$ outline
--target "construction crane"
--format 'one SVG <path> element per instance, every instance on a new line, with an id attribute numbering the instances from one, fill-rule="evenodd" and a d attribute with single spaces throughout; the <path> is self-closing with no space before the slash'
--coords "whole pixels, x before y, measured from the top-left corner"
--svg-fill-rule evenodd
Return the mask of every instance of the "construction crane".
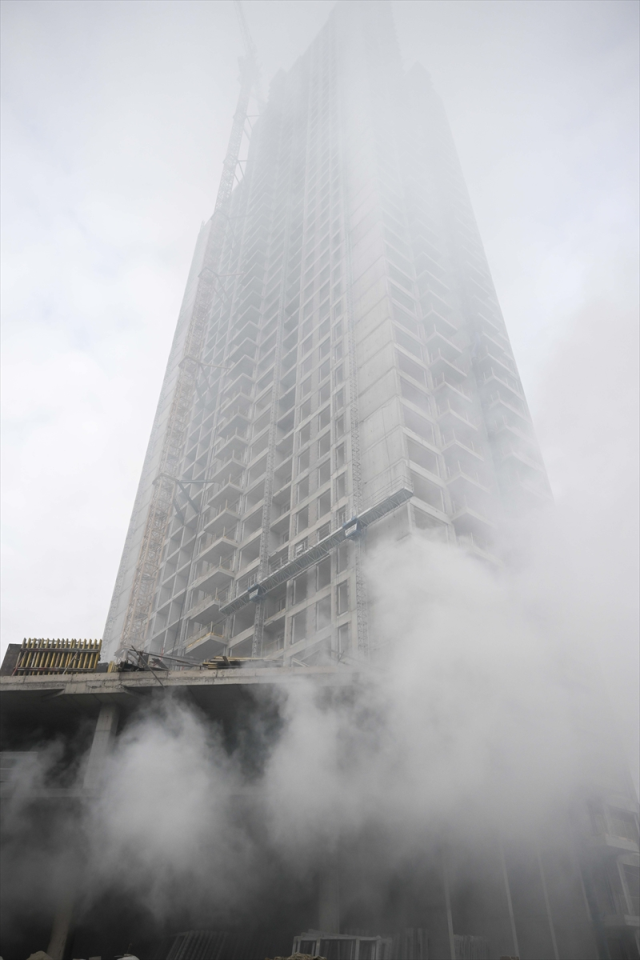
<path id="1" fill-rule="evenodd" d="M 202 366 L 202 355 L 210 309 L 220 283 L 220 257 L 228 225 L 233 189 L 239 164 L 239 153 L 244 136 L 251 136 L 247 125 L 252 90 L 259 102 L 259 72 L 255 50 L 239 0 L 234 0 L 246 51 L 245 56 L 240 58 L 240 90 L 207 240 L 191 316 L 184 344 L 166 426 L 159 440 L 161 451 L 158 473 L 152 484 L 142 537 L 126 611 L 119 649 L 143 646 L 153 608 L 153 602 L 162 560 L 163 549 L 173 512 L 177 487 L 182 483 L 178 475 L 184 450 L 197 379 Z"/>
<path id="2" fill-rule="evenodd" d="M 243 12 L 241 0 L 234 0 L 234 4 L 245 48 L 246 52 L 246 56 L 253 70 L 256 98 L 260 106 L 262 103 L 262 95 L 260 77 L 261 73 L 257 56 L 257 52 L 250 33 Z"/>

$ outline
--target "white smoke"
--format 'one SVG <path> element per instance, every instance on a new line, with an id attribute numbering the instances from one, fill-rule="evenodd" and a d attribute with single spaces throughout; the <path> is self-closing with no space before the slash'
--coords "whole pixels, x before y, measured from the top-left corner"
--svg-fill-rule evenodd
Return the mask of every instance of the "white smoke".
<path id="1" fill-rule="evenodd" d="M 301 679 L 277 689 L 282 727 L 266 744 L 261 772 L 247 773 L 241 748 L 229 754 L 220 731 L 195 709 L 166 696 L 125 728 L 109 763 L 103 797 L 89 815 L 89 891 L 115 884 L 160 916 L 188 902 L 194 912 L 213 902 L 221 916 L 259 901 L 269 866 L 277 859 L 303 883 L 336 848 L 372 828 L 378 836 L 392 838 L 396 858 L 412 857 L 417 839 L 444 835 L 472 842 L 492 830 L 510 836 L 541 835 L 559 810 L 601 774 L 602 754 L 585 719 L 593 708 L 592 681 L 585 667 L 582 626 L 567 621 L 566 608 L 542 577 L 496 573 L 457 549 L 417 538 L 381 546 L 367 564 L 376 640 L 384 644 L 374 665 L 358 670 L 353 682 L 344 668 L 345 684 L 329 688 Z"/>
<path id="2" fill-rule="evenodd" d="M 622 769 L 592 651 L 604 647 L 603 619 L 591 616 L 582 585 L 559 545 L 544 533 L 531 541 L 536 562 L 518 571 L 493 570 L 459 549 L 415 537 L 380 545 L 367 560 L 374 662 L 349 668 L 334 662 L 338 683 L 323 685 L 303 676 L 256 691 L 257 708 L 235 740 L 196 708 L 165 690 L 126 722 L 107 765 L 102 793 L 79 808 L 65 807 L 44 840 L 28 797 L 55 784 L 61 756 L 61 745 L 32 756 L 17 777 L 8 824 L 15 840 L 7 847 L 8 873 L 17 879 L 7 909 L 18 917 L 36 890 L 45 911 L 52 889 L 72 884 L 80 917 L 113 891 L 169 926 L 175 917 L 212 926 L 271 916 L 270 909 L 291 895 L 312 898 L 317 873 L 341 851 L 350 850 L 354 881 L 343 892 L 345 907 L 357 897 L 384 910 L 386 885 L 393 875 L 406 875 L 420 850 L 423 861 L 444 842 L 454 851 L 478 849 L 489 838 L 550 840 L 568 809 L 576 809 L 595 784 L 614 781 Z"/>
<path id="3" fill-rule="evenodd" d="M 456 549 L 416 538 L 380 548 L 368 564 L 376 635 L 385 644 L 378 660 L 351 696 L 328 699 L 308 685 L 290 688 L 284 708 L 287 727 L 274 750 L 264 778 L 273 829 L 293 848 L 329 840 L 370 822 L 405 835 L 410 846 L 412 836 L 434 825 L 455 827 L 473 818 L 487 826 L 538 827 L 560 794 L 567 797 L 586 773 L 584 751 L 574 719 L 581 695 L 581 680 L 563 624 L 539 617 L 507 578 L 498 576 Z M 309 797 L 309 782 L 319 786 Z"/>
<path id="4" fill-rule="evenodd" d="M 251 884 L 247 881 L 252 853 L 250 839 L 236 820 L 237 804 L 242 792 L 241 775 L 236 763 L 226 755 L 220 732 L 195 710 L 185 706 L 168 696 L 140 715 L 122 734 L 107 765 L 103 792 L 97 805 L 89 810 L 88 825 L 91 839 L 92 883 L 104 888 L 116 884 L 119 891 L 141 899 L 157 916 L 165 913 L 187 898 L 197 911 L 199 894 L 212 898 L 223 913 Z"/>

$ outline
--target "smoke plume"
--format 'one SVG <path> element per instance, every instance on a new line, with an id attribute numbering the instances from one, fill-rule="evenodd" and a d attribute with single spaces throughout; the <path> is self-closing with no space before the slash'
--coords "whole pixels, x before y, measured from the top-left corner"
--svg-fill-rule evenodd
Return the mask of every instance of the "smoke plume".
<path id="1" fill-rule="evenodd" d="M 139 903 L 159 919 L 179 910 L 216 922 L 251 911 L 266 897 L 276 868 L 302 885 L 310 883 L 325 859 L 368 833 L 386 843 L 387 873 L 415 856 L 416 844 L 435 845 L 446 837 L 472 844 L 493 831 L 507 838 L 544 837 L 546 825 L 602 775 L 607 755 L 606 708 L 594 719 L 593 677 L 584 626 L 572 616 L 568 583 L 545 571 L 495 572 L 457 548 L 415 538 L 380 546 L 368 562 L 372 640 L 380 648 L 373 666 L 355 664 L 356 678 L 329 688 L 301 679 L 276 689 L 279 722 L 268 729 L 254 729 L 231 748 L 221 729 L 185 701 L 162 695 L 125 727 L 110 759 L 101 798 L 88 805 L 83 816 L 82 910 L 112 887 Z M 61 853 L 71 832 L 69 822 L 40 858 L 22 869 L 45 873 L 43 860 L 72 867 Z M 35 777 L 44 782 L 55 767 L 55 749 L 43 755 L 42 769 L 22 771 L 32 789 Z"/>

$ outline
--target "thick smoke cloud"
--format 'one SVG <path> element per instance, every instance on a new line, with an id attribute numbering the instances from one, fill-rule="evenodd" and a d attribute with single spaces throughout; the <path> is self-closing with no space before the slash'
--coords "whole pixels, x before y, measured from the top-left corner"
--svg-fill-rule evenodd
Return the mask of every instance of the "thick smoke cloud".
<path id="1" fill-rule="evenodd" d="M 369 589 L 376 599 L 372 621 L 378 643 L 385 642 L 375 665 L 363 667 L 357 679 L 328 689 L 302 678 L 277 692 L 280 722 L 267 731 L 257 728 L 230 752 L 221 730 L 183 701 L 162 695 L 125 727 L 107 767 L 102 796 L 88 805 L 84 814 L 81 910 L 114 887 L 160 918 L 181 911 L 214 923 L 255 910 L 269 893 L 275 866 L 303 886 L 311 883 L 327 857 L 370 834 L 385 846 L 385 870 L 376 870 L 379 886 L 387 882 L 391 871 L 411 861 L 417 846 L 435 847 L 447 836 L 473 845 L 489 835 L 541 841 L 573 798 L 583 797 L 604 770 L 608 731 L 606 709 L 597 711 L 584 624 L 570 614 L 568 581 L 556 569 L 497 574 L 458 549 L 419 538 L 381 545 L 368 562 Z M 258 738 L 265 748 L 261 767 L 253 763 L 250 744 Z M 46 854 L 57 863 L 58 851 L 50 848 Z M 56 766 L 49 752 L 46 767 Z"/>
<path id="2" fill-rule="evenodd" d="M 137 899 L 143 890 L 146 906 L 159 916 L 171 910 L 176 900 L 176 890 L 184 890 L 190 901 L 197 907 L 199 892 L 215 900 L 222 911 L 237 899 L 239 877 L 248 876 L 251 851 L 249 838 L 234 820 L 234 808 L 242 788 L 240 771 L 225 752 L 218 730 L 189 708 L 170 699 L 161 701 L 152 711 L 144 714 L 123 733 L 106 771 L 104 791 L 97 806 L 89 813 L 88 822 L 93 862 L 97 865 L 95 879 L 98 885 L 110 886 L 116 877 L 121 891 Z"/>

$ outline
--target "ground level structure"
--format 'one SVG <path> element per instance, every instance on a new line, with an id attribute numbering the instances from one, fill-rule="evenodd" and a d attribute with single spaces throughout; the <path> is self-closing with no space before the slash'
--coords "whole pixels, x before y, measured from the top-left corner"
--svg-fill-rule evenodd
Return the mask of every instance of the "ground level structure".
<path id="1" fill-rule="evenodd" d="M 3 955 L 8 960 L 48 947 L 55 960 L 76 956 L 112 957 L 132 949 L 144 960 L 208 956 L 257 958 L 291 952 L 292 945 L 324 949 L 330 957 L 351 956 L 356 948 L 372 959 L 483 958 L 625 958 L 634 956 L 633 864 L 637 864 L 637 806 L 626 796 L 610 794 L 591 817 L 588 836 L 559 823 L 555 842 L 545 847 L 488 836 L 465 851 L 463 839 L 437 832 L 417 839 L 412 856 L 395 857 L 393 837 L 356 829 L 297 872 L 294 858 L 284 861 L 263 833 L 262 762 L 287 729 L 285 701 L 291 690 L 337 702 L 353 696 L 364 676 L 344 665 L 285 667 L 260 661 L 241 664 L 220 660 L 214 665 L 180 669 L 108 669 L 106 664 L 82 674 L 2 676 L 3 825 L 9 851 L 5 861 Z M 115 768 L 108 766 L 141 717 L 165 710 L 170 703 L 179 705 L 220 736 L 225 751 L 245 773 L 233 802 L 239 826 L 261 852 L 262 882 L 250 885 L 242 902 L 221 912 L 215 895 L 194 888 L 187 899 L 200 905 L 191 912 L 180 902 L 161 917 L 150 910 L 143 891 L 132 897 L 130 879 L 113 877 L 92 896 L 95 849 L 86 833 Z M 34 761 L 54 749 L 58 753 L 46 776 L 34 777 Z M 32 863 L 37 875 L 31 878 L 33 896 L 16 896 L 16 887 L 30 881 L 24 865 Z M 171 842 L 166 823 L 158 822 L 158 845 Z M 308 782 L 309 795 L 322 794 L 323 782 Z M 625 878 L 617 892 L 611 883 L 616 870 Z M 202 826 L 203 843 L 219 823 Z"/>

